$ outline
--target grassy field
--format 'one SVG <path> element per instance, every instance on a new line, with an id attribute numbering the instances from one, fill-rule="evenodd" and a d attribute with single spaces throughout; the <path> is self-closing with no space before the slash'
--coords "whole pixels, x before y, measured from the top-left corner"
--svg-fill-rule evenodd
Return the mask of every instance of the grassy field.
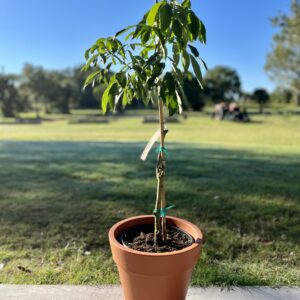
<path id="1" fill-rule="evenodd" d="M 0 283 L 24 283 L 47 284 L 64 283 L 87 284 L 118 284 L 118 276 L 110 255 L 106 231 L 118 220 L 135 215 L 152 213 L 156 187 L 154 172 L 155 154 L 153 150 L 146 162 L 139 161 L 139 157 L 147 140 L 157 128 L 157 124 L 143 124 L 138 117 L 111 119 L 110 124 L 68 124 L 67 120 L 46 122 L 41 125 L 0 125 Z M 300 229 L 300 117 L 256 117 L 252 124 L 241 124 L 213 121 L 205 117 L 194 116 L 179 124 L 170 124 L 167 139 L 168 153 L 167 201 L 177 206 L 170 214 L 191 220 L 202 228 L 206 237 L 202 258 L 195 271 L 192 281 L 193 285 L 300 285 L 299 245 Z"/>

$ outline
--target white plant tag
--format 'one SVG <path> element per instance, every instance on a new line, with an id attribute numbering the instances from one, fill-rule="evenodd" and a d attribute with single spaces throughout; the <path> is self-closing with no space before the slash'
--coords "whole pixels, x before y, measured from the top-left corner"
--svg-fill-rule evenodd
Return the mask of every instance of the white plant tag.
<path id="1" fill-rule="evenodd" d="M 141 158 L 141 160 L 145 161 L 151 149 L 159 137 L 160 137 L 161 133 L 159 128 L 153 135 L 150 139 L 145 148 L 144 149 L 144 150 L 140 158 Z"/>

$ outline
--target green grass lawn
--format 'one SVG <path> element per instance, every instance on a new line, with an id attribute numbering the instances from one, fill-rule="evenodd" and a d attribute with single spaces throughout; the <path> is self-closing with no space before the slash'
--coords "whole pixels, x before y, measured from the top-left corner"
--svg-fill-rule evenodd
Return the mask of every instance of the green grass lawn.
<path id="1" fill-rule="evenodd" d="M 147 140 L 158 127 L 154 124 L 142 124 L 139 117 L 112 119 L 109 124 L 93 124 L 71 125 L 65 120 L 44 123 L 40 125 L 0 125 L 0 283 L 19 283 L 52 284 L 64 283 L 87 284 L 118 284 L 118 276 L 108 248 L 107 230 L 117 221 L 135 215 L 152 213 L 156 190 L 154 150 L 146 162 L 139 161 L 139 157 Z M 167 139 L 168 152 L 167 167 L 167 202 L 177 204 L 170 214 L 192 221 L 203 229 L 206 239 L 201 260 L 194 273 L 192 284 L 197 285 L 300 285 L 299 247 L 300 227 L 300 117 L 257 117 L 252 124 L 241 124 L 213 121 L 207 118 L 194 116 L 179 124 L 170 124 Z"/>

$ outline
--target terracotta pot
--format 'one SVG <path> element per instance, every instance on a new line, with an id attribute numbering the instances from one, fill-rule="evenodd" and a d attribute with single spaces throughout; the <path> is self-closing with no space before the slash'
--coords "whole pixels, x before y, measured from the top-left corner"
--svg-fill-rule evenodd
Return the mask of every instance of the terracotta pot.
<path id="1" fill-rule="evenodd" d="M 199 228 L 187 221 L 174 217 L 167 217 L 167 224 L 173 225 L 182 229 L 194 237 L 195 243 L 188 247 L 174 252 L 160 253 L 147 253 L 134 250 L 124 247 L 117 239 L 120 233 L 129 228 L 137 225 L 146 224 L 151 224 L 154 220 L 153 215 L 145 215 L 126 219 L 115 224 L 109 231 L 109 239 L 114 261 L 117 265 L 124 294 L 124 300 L 184 300 L 186 296 L 193 269 L 199 259 L 202 243 L 202 233 Z"/>

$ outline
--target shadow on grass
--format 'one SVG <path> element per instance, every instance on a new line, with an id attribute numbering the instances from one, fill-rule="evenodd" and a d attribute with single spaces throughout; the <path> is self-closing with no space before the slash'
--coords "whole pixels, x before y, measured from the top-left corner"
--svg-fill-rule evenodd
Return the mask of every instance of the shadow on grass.
<path id="1" fill-rule="evenodd" d="M 107 240 L 107 230 L 118 220 L 135 215 L 151 213 L 155 199 L 156 183 L 154 171 L 156 155 L 152 153 L 145 163 L 138 159 L 145 143 L 49 142 L 1 142 L 0 150 L 0 245 L 9 249 L 53 249 L 62 248 L 71 243 L 88 250 L 101 248 L 109 255 Z M 207 236 L 203 262 L 197 270 L 200 276 L 206 276 L 206 282 L 221 284 L 225 277 L 233 279 L 229 282 L 243 284 L 269 284 L 267 281 L 241 271 L 235 263 L 241 260 L 243 264 L 252 261 L 271 262 L 280 265 L 284 256 L 293 251 L 298 244 L 300 233 L 299 223 L 300 207 L 299 203 L 300 189 L 300 156 L 261 154 L 249 151 L 202 148 L 172 143 L 169 148 L 167 176 L 167 199 L 169 203 L 175 203 L 177 208 L 170 213 L 188 219 L 202 227 Z M 284 262 L 287 266 L 296 262 L 292 259 Z M 226 267 L 222 267 L 222 262 L 232 262 Z M 204 283 L 196 278 L 193 283 L 198 284 Z"/>

